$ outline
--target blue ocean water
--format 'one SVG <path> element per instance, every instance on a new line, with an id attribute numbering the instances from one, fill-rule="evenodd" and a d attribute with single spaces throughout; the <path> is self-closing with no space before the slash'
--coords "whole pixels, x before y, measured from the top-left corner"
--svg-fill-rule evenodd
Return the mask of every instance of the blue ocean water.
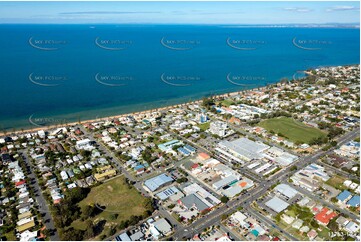
<path id="1" fill-rule="evenodd" d="M 103 117 L 169 105 L 196 99 L 205 96 L 252 88 L 276 82 L 285 77 L 291 79 L 299 75 L 299 71 L 314 67 L 353 64 L 359 64 L 360 56 L 360 29 L 322 28 L 272 28 L 204 25 L 34 25 L 0 25 L 0 78 L 1 88 L 0 129 L 27 128 L 36 125 L 49 125 Z"/>

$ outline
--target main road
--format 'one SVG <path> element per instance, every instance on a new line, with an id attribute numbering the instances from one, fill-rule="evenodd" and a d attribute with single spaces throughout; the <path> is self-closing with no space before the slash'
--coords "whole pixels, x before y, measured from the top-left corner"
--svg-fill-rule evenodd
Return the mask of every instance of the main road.
<path id="1" fill-rule="evenodd" d="M 240 195 L 245 197 L 235 199 L 228 202 L 226 206 L 214 210 L 205 216 L 199 219 L 190 225 L 179 227 L 172 237 L 177 240 L 188 238 L 208 227 L 220 221 L 223 214 L 227 214 L 236 208 L 242 206 L 247 211 L 251 211 L 250 204 L 263 194 L 274 185 L 280 182 L 284 182 L 295 172 L 302 169 L 306 166 L 317 161 L 319 158 L 332 152 L 337 147 L 334 147 L 327 151 L 320 150 L 313 154 L 301 158 L 294 163 L 297 167 L 296 171 L 289 167 L 274 175 L 270 181 L 262 181 L 257 187 L 250 191 L 245 195 Z M 338 147 L 350 141 L 359 136 L 359 130 L 355 130 L 345 134 L 338 139 Z M 267 218 L 256 212 L 250 213 L 253 215 L 257 213 L 260 220 L 267 224 L 269 224 L 280 231 L 285 236 L 292 240 L 297 240 L 297 239 L 280 228 Z"/>

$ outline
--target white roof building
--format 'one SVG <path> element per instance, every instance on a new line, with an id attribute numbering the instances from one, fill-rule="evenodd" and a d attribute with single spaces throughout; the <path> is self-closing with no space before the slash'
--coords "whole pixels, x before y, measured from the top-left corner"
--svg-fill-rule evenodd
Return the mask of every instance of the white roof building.
<path id="1" fill-rule="evenodd" d="M 278 213 L 279 213 L 284 210 L 290 205 L 286 202 L 277 197 L 273 197 L 272 199 L 265 203 L 266 206 L 270 208 L 274 211 Z"/>
<path id="2" fill-rule="evenodd" d="M 288 185 L 284 184 L 281 184 L 277 185 L 274 189 L 274 190 L 283 195 L 289 199 L 290 199 L 297 195 L 298 194 L 297 190 L 294 189 Z"/>

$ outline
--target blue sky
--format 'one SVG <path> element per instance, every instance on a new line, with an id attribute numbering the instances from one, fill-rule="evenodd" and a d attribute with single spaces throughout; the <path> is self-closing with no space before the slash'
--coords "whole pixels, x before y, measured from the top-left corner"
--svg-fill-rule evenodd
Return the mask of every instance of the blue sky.
<path id="1" fill-rule="evenodd" d="M 359 2 L 299 2 L 292 1 L 288 2 L 0 2 L 0 23 L 158 23 L 165 24 L 169 23 L 182 24 L 290 24 L 299 23 L 303 24 L 312 23 L 320 24 L 327 23 L 359 23 Z"/>

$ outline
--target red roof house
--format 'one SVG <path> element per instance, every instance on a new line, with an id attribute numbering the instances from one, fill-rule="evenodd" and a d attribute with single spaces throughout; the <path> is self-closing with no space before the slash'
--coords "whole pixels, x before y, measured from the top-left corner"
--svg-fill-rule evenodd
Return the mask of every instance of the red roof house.
<path id="1" fill-rule="evenodd" d="M 323 208 L 319 213 L 315 215 L 315 220 L 320 223 L 324 225 L 327 225 L 330 221 L 332 219 L 337 216 L 337 214 L 331 210 L 330 210 L 327 208 Z"/>

